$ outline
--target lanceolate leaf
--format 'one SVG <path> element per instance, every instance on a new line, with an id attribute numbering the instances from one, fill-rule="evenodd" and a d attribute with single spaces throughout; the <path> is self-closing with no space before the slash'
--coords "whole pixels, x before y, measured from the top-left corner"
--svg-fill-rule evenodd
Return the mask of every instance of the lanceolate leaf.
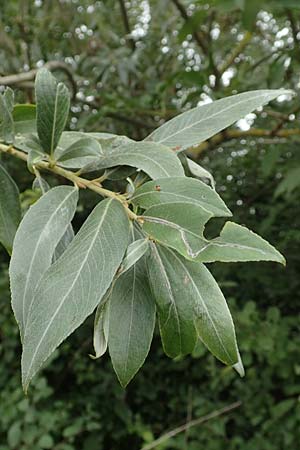
<path id="1" fill-rule="evenodd" d="M 194 323 L 194 298 L 189 296 L 191 291 L 186 288 L 184 281 L 185 274 L 182 270 L 181 266 L 170 251 L 163 247 L 153 243 L 151 246 L 151 256 L 148 265 L 149 277 L 153 294 L 156 301 L 159 321 L 160 332 L 165 353 L 170 357 L 174 357 L 191 353 L 195 346 L 197 339 L 196 329 Z"/>
<path id="2" fill-rule="evenodd" d="M 95 315 L 94 324 L 93 344 L 95 352 L 95 355 L 89 355 L 94 359 L 98 359 L 106 352 L 108 344 L 109 319 L 109 312 L 108 301 L 102 301 L 97 308 Z"/>
<path id="3" fill-rule="evenodd" d="M 96 139 L 90 138 L 85 137 L 78 140 L 72 144 L 62 152 L 56 160 L 64 167 L 71 168 L 81 168 L 94 161 L 98 161 L 101 155 L 101 147 L 99 143 Z"/>
<path id="4" fill-rule="evenodd" d="M 208 139 L 215 134 L 234 123 L 259 107 L 273 100 L 280 95 L 285 94 L 290 94 L 292 91 L 278 90 L 257 90 L 243 93 L 218 100 L 189 110 L 165 123 L 146 138 L 146 141 L 153 141 L 167 146 L 180 151 L 202 142 Z"/>
<path id="5" fill-rule="evenodd" d="M 138 239 L 130 244 L 126 252 L 126 254 L 122 262 L 119 273 L 123 273 L 130 269 L 133 265 L 137 263 L 137 261 L 143 257 L 147 251 L 149 247 L 149 240 L 147 239 Z"/>
<path id="6" fill-rule="evenodd" d="M 91 169 L 87 166 L 85 171 L 102 169 L 122 165 L 132 166 L 143 171 L 153 179 L 164 177 L 184 176 L 183 168 L 177 156 L 168 147 L 154 143 L 144 142 L 134 142 L 121 145 L 115 148 L 111 148 L 105 151 L 97 164 L 92 164 Z"/>
<path id="7" fill-rule="evenodd" d="M 35 292 L 31 308 L 28 317 L 23 347 L 22 364 L 22 376 L 24 388 L 26 391 L 32 378 L 59 344 L 77 328 L 92 313 L 107 290 L 121 262 L 128 244 L 129 222 L 126 212 L 121 203 L 113 199 L 107 199 L 97 205 L 64 253 L 44 274 Z"/>
<path id="8" fill-rule="evenodd" d="M 15 238 L 10 266 L 10 277 L 12 297 L 12 305 L 16 319 L 20 329 L 21 338 L 23 338 L 28 315 L 33 299 L 34 293 L 37 285 L 42 276 L 51 264 L 52 259 L 56 246 L 65 232 L 74 215 L 78 198 L 78 189 L 66 186 L 60 186 L 52 189 L 40 198 L 26 213 L 19 227 Z"/>
<path id="9" fill-rule="evenodd" d="M 151 293 L 144 261 L 140 260 L 130 269 L 119 277 L 114 284 L 109 301 L 109 333 L 108 342 L 110 354 L 115 371 L 122 386 L 125 387 L 143 364 L 149 351 L 153 335 L 155 320 L 155 303 Z"/>
<path id="10" fill-rule="evenodd" d="M 21 219 L 21 212 L 19 196 L 19 192 L 18 188 L 13 180 L 0 163 L 0 241 L 9 253 L 11 253 L 14 239 L 17 228 Z"/>
<path id="11" fill-rule="evenodd" d="M 160 246 L 156 246 L 154 259 L 149 263 L 149 270 L 152 287 L 158 306 L 160 321 L 160 327 L 163 343 L 167 353 L 172 356 L 179 354 L 191 352 L 196 341 L 195 332 L 212 353 L 225 364 L 232 365 L 238 361 L 238 353 L 233 322 L 224 297 L 213 277 L 203 264 L 188 261 L 172 250 Z M 160 283 L 156 281 L 161 272 Z"/>
<path id="12" fill-rule="evenodd" d="M 207 179 L 209 180 L 212 187 L 213 188 L 215 188 L 215 181 L 213 177 L 210 172 L 209 172 L 204 168 L 194 161 L 188 158 L 186 158 L 188 168 L 190 172 L 194 177 L 202 179 Z"/>
<path id="13" fill-rule="evenodd" d="M 70 98 L 68 90 L 63 83 L 58 83 L 56 80 L 48 70 L 43 68 L 38 71 L 36 78 L 35 87 L 37 110 L 37 131 L 42 146 L 45 152 L 52 155 L 58 143 L 66 123 L 68 115 L 70 103 Z"/>
<path id="14" fill-rule="evenodd" d="M 130 201 L 135 205 L 139 206 L 145 209 L 158 204 L 165 203 L 172 203 L 176 202 L 187 203 L 198 205 L 207 210 L 207 212 L 215 216 L 231 216 L 231 213 L 223 201 L 215 191 L 207 185 L 199 180 L 187 177 L 173 177 L 171 178 L 164 178 L 145 183 L 141 188 L 137 189 Z"/>
<path id="15" fill-rule="evenodd" d="M 178 251 L 180 254 L 189 259 L 200 262 L 213 262 L 217 261 L 226 262 L 249 261 L 273 261 L 285 264 L 285 259 L 275 248 L 262 238 L 246 228 L 232 222 L 227 221 L 219 237 L 209 241 L 203 236 L 204 227 L 206 222 L 213 216 L 199 206 L 193 205 L 186 203 L 167 203 L 150 207 L 142 217 L 143 223 L 143 230 L 152 238 Z"/>
<path id="16" fill-rule="evenodd" d="M 265 240 L 245 227 L 232 222 L 227 222 L 221 232 L 219 237 L 207 243 L 200 251 L 196 258 L 197 261 L 206 262 L 213 262 L 217 261 L 226 262 L 253 261 L 274 261 L 285 265 L 285 258 L 270 244 Z"/>

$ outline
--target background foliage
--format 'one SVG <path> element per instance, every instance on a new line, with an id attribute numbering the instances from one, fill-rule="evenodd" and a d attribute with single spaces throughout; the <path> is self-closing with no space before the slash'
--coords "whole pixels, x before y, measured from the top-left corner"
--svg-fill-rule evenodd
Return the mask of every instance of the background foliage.
<path id="1" fill-rule="evenodd" d="M 95 362 L 90 360 L 92 321 L 86 322 L 54 355 L 55 360 L 36 381 L 29 397 L 24 397 L 20 385 L 19 361 L 20 349 L 17 327 L 10 309 L 6 255 L 1 251 L 0 380 L 0 449 L 115 450 L 122 448 L 139 449 L 159 435 L 193 418 L 197 418 L 235 401 L 243 402 L 238 409 L 169 440 L 160 449 L 252 449 L 296 449 L 300 438 L 299 297 L 299 179 L 299 96 L 291 102 L 275 102 L 262 113 L 251 114 L 235 127 L 193 150 L 193 157 L 214 174 L 219 192 L 235 214 L 234 220 L 251 228 L 276 245 L 287 258 L 287 269 L 264 263 L 210 265 L 216 277 L 220 281 L 235 320 L 240 348 L 247 376 L 240 380 L 232 370 L 223 367 L 202 347 L 191 357 L 175 362 L 163 356 L 158 336 L 154 340 L 149 358 L 142 370 L 125 391 L 118 385 L 107 357 Z M 152 0 L 148 1 L 23 1 L 0 2 L 0 83 L 16 88 L 19 101 L 32 101 L 33 70 L 48 61 L 56 75 L 68 83 L 73 93 L 69 129 L 102 130 L 141 139 L 164 120 L 203 102 L 251 89 L 287 87 L 299 92 L 300 34 L 300 11 L 298 3 L 289 0 L 257 2 L 227 0 L 203 1 Z M 23 183 L 22 204 L 24 210 L 35 200 L 33 191 L 26 189 L 33 177 L 23 172 L 21 163 L 3 159 L 11 173 Z M 77 229 L 95 203 L 94 195 L 84 192 L 82 197 Z M 6 77 L 12 74 L 20 74 L 16 79 Z"/>

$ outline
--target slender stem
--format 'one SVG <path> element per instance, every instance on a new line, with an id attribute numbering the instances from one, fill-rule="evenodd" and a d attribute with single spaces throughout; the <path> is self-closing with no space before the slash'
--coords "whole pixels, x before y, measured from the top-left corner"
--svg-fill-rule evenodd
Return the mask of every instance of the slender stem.
<path id="1" fill-rule="evenodd" d="M 218 68 L 219 74 L 220 76 L 235 62 L 235 58 L 236 58 L 242 53 L 245 48 L 249 43 L 251 41 L 252 35 L 249 31 L 247 31 L 244 36 L 243 38 L 232 51 L 225 60 L 223 64 L 221 64 Z"/>
<path id="2" fill-rule="evenodd" d="M 141 448 L 141 450 L 151 450 L 155 448 L 166 441 L 180 433 L 184 432 L 192 427 L 197 426 L 219 416 L 227 413 L 241 406 L 242 403 L 239 401 L 231 404 L 221 409 L 214 411 L 211 413 L 201 417 L 198 419 L 193 420 L 183 425 L 178 427 L 163 435 L 151 443 Z"/>
<path id="3" fill-rule="evenodd" d="M 130 38 L 131 30 L 129 20 L 126 7 L 124 0 L 119 0 L 120 7 L 122 15 L 124 25 L 126 32 L 128 36 L 129 37 L 128 42 L 133 52 L 135 49 L 135 43 L 131 36 Z"/>
<path id="4" fill-rule="evenodd" d="M 52 166 L 50 162 L 42 161 L 35 165 L 36 170 L 45 170 L 63 177 L 71 181 L 80 188 L 89 189 L 93 191 L 102 196 L 106 197 L 113 198 L 121 202 L 125 208 L 129 218 L 132 220 L 137 220 L 138 218 L 134 212 L 130 210 L 126 201 L 123 195 L 114 192 L 109 190 L 102 187 L 99 183 L 92 180 L 88 180 L 79 176 L 74 173 L 56 165 Z M 21 151 L 16 149 L 12 146 L 0 144 L 0 151 L 27 162 L 27 154 Z"/>

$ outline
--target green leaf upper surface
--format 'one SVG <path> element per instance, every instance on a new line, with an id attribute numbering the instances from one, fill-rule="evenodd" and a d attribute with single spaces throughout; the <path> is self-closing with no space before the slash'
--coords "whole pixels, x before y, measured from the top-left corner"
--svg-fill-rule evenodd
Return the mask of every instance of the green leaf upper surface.
<path id="1" fill-rule="evenodd" d="M 285 259 L 281 253 L 274 248 L 274 247 L 261 237 L 245 227 L 229 221 L 225 223 L 219 237 L 212 240 L 202 249 L 200 251 L 196 258 L 197 261 L 206 262 L 213 262 L 217 261 L 224 262 L 261 261 L 274 261 L 285 265 Z"/>
<path id="2" fill-rule="evenodd" d="M 14 239 L 17 228 L 21 219 L 21 210 L 19 196 L 19 192 L 18 188 L 13 180 L 1 164 L 0 165 L 0 241 L 9 253 L 11 253 Z"/>
<path id="3" fill-rule="evenodd" d="M 149 351 L 153 335 L 155 322 L 155 303 L 151 293 L 145 263 L 143 259 L 141 259 L 127 271 L 118 278 L 113 286 L 109 301 L 109 330 L 108 341 L 109 351 L 114 369 L 122 386 L 126 386 L 143 364 Z"/>
<path id="4" fill-rule="evenodd" d="M 20 329 L 21 338 L 23 338 L 30 307 L 33 301 L 34 293 L 37 285 L 44 273 L 51 264 L 55 248 L 65 232 L 74 215 L 78 199 L 78 189 L 67 186 L 60 186 L 52 189 L 40 198 L 27 212 L 22 220 L 15 237 L 11 261 L 9 270 L 12 296 L 12 305 L 16 319 Z"/>
<path id="5" fill-rule="evenodd" d="M 291 93 L 291 91 L 279 90 L 254 90 L 225 98 L 203 105 L 197 107 L 183 113 L 167 122 L 150 134 L 145 141 L 153 141 L 162 144 L 180 151 L 202 142 L 208 139 L 215 134 L 234 123 L 262 105 L 264 105 L 282 94 Z"/>
<path id="6" fill-rule="evenodd" d="M 37 131 L 42 147 L 46 153 L 48 153 L 52 155 L 58 143 L 62 133 L 65 127 L 68 116 L 70 103 L 70 96 L 67 87 L 62 83 L 58 83 L 56 80 L 48 70 L 43 68 L 39 70 L 36 77 L 35 86 L 37 113 Z"/>
<path id="7" fill-rule="evenodd" d="M 0 142 L 3 141 L 7 143 L 12 143 L 14 139 L 14 124 L 12 114 L 12 108 L 13 106 L 11 102 L 13 98 L 11 94 L 13 91 L 9 88 L 2 94 L 0 94 Z"/>
<path id="8" fill-rule="evenodd" d="M 36 105 L 28 104 L 18 104 L 14 106 L 13 113 L 13 117 L 15 129 L 15 133 L 25 134 L 32 133 L 36 133 Z"/>
<path id="9" fill-rule="evenodd" d="M 188 353 L 192 351 L 198 335 L 211 352 L 225 364 L 232 365 L 238 362 L 238 353 L 234 328 L 230 312 L 223 295 L 213 277 L 203 264 L 196 263 L 188 261 L 169 248 L 153 244 L 155 249 L 149 265 L 149 270 L 153 293 L 157 300 L 162 340 L 166 353 L 172 356 Z"/>
<path id="10" fill-rule="evenodd" d="M 94 161 L 98 161 L 101 155 L 101 147 L 99 143 L 96 139 L 88 137 L 84 137 L 79 139 L 73 143 L 67 148 L 62 152 L 61 151 L 57 159 L 60 165 L 67 168 L 81 168 Z"/>
<path id="11" fill-rule="evenodd" d="M 133 142 L 104 150 L 98 163 L 91 165 L 91 170 L 97 170 L 122 165 L 132 166 L 143 171 L 153 179 L 156 179 L 162 177 L 169 177 L 184 176 L 183 168 L 178 158 L 168 147 L 154 143 L 144 142 Z M 88 166 L 85 169 L 86 172 L 90 170 Z"/>
<path id="12" fill-rule="evenodd" d="M 148 264 L 148 269 L 152 292 L 156 301 L 159 322 L 160 332 L 165 353 L 170 357 L 174 357 L 191 353 L 195 346 L 197 339 L 197 335 L 194 323 L 194 298 L 189 296 L 190 292 L 185 287 L 183 282 L 184 278 L 181 266 L 170 251 L 163 247 L 152 243 L 151 246 L 151 255 Z"/>
<path id="13" fill-rule="evenodd" d="M 187 203 L 198 205 L 205 209 L 214 216 L 231 216 L 231 213 L 223 201 L 215 191 L 207 185 L 199 180 L 187 177 L 175 177 L 171 178 L 164 178 L 148 182 L 141 187 L 137 189 L 134 195 L 130 200 L 132 203 L 145 209 L 158 204 L 165 203 L 172 203 L 176 202 Z"/>
<path id="14" fill-rule="evenodd" d="M 107 199 L 99 203 L 94 209 L 62 256 L 45 272 L 36 290 L 27 322 L 23 346 L 22 365 L 22 377 L 24 389 L 27 390 L 30 381 L 51 354 L 67 336 L 71 334 L 94 310 L 110 285 L 122 260 L 128 244 L 129 226 L 129 221 L 124 208 L 121 203 L 113 199 Z"/>

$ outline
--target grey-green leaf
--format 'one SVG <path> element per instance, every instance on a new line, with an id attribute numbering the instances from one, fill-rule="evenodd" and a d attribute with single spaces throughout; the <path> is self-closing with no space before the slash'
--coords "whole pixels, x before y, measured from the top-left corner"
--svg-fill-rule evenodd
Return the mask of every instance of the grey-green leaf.
<path id="1" fill-rule="evenodd" d="M 188 168 L 193 176 L 197 178 L 203 179 L 208 179 L 210 182 L 212 188 L 215 189 L 215 181 L 211 173 L 194 161 L 188 158 L 186 158 Z"/>
<path id="2" fill-rule="evenodd" d="M 0 241 L 10 255 L 11 253 L 14 239 L 17 228 L 21 219 L 21 211 L 18 188 L 13 180 L 1 164 L 0 165 Z"/>
<path id="3" fill-rule="evenodd" d="M 123 273 L 130 269 L 133 265 L 137 263 L 137 261 L 143 257 L 147 251 L 149 247 L 149 240 L 144 238 L 136 240 L 129 245 L 119 271 L 119 274 Z"/>
<path id="4" fill-rule="evenodd" d="M 203 235 L 204 227 L 207 222 L 213 215 L 200 206 L 189 203 L 176 202 L 157 205 L 150 207 L 142 217 L 143 221 L 143 230 L 148 234 L 150 238 L 160 242 L 176 250 L 184 256 L 192 258 L 201 251 L 201 249 L 206 247 L 208 242 Z"/>
<path id="5" fill-rule="evenodd" d="M 156 301 L 159 323 L 160 332 L 163 346 L 165 353 L 172 358 L 191 353 L 196 345 L 197 338 L 197 334 L 194 322 L 194 298 L 189 296 L 190 292 L 186 287 L 184 282 L 185 276 L 181 265 L 167 249 L 159 245 L 151 243 L 151 255 L 148 261 L 148 269 L 152 292 Z"/>
<path id="6" fill-rule="evenodd" d="M 62 167 L 71 168 L 81 168 L 92 162 L 96 161 L 100 158 L 102 151 L 99 143 L 96 139 L 85 137 L 78 140 L 73 143 L 67 148 L 62 152 L 60 150 L 57 160 Z"/>
<path id="7" fill-rule="evenodd" d="M 231 213 L 221 198 L 214 190 L 204 183 L 198 180 L 188 177 L 174 177 L 172 178 L 163 178 L 148 182 L 137 189 L 134 195 L 130 200 L 133 204 L 141 207 L 145 209 L 158 204 L 180 202 L 188 203 L 200 206 L 215 216 L 231 216 Z"/>
<path id="8" fill-rule="evenodd" d="M 5 95 L 6 91 L 2 94 L 0 94 L 0 142 L 3 141 L 7 143 L 12 143 L 14 139 L 14 124 L 11 110 L 12 108 L 11 102 L 11 98 L 10 93 Z"/>
<path id="9" fill-rule="evenodd" d="M 52 258 L 52 262 L 55 262 L 62 254 L 64 252 L 75 236 L 72 224 L 70 223 L 67 228 L 65 232 L 58 243 L 56 247 Z M 36 189 L 40 190 L 42 195 L 49 191 L 50 187 L 46 180 L 42 178 L 40 174 L 37 174 L 32 186 L 32 189 Z"/>
<path id="10" fill-rule="evenodd" d="M 86 166 L 85 172 L 97 170 L 122 165 L 131 166 L 141 170 L 147 174 L 153 179 L 164 177 L 171 177 L 184 176 L 183 168 L 178 157 L 168 147 L 154 143 L 144 142 L 132 142 L 105 150 L 98 163 Z"/>
<path id="11" fill-rule="evenodd" d="M 29 312 L 33 299 L 36 287 L 41 278 L 50 265 L 56 246 L 62 237 L 70 223 L 74 215 L 78 199 L 78 189 L 67 186 L 60 186 L 52 189 L 40 198 L 27 212 L 22 220 L 15 237 L 11 261 L 9 270 L 12 296 L 12 305 L 20 330 L 22 340 Z"/>
<path id="12" fill-rule="evenodd" d="M 97 359 L 101 357 L 106 352 L 108 344 L 109 320 L 109 312 L 108 301 L 101 301 L 97 308 L 95 315 L 94 323 L 93 344 L 95 352 L 95 355 L 90 355 L 93 359 Z"/>
<path id="13" fill-rule="evenodd" d="M 215 101 L 214 102 L 199 106 L 183 113 L 167 122 L 150 134 L 145 141 L 153 141 L 167 146 L 180 151 L 202 142 L 234 123 L 259 107 L 262 106 L 283 94 L 291 94 L 291 91 L 283 90 L 256 90 L 242 93 Z"/>
<path id="14" fill-rule="evenodd" d="M 230 312 L 223 295 L 213 277 L 203 264 L 188 261 L 172 250 L 156 245 L 157 266 L 151 277 L 151 267 L 153 260 L 149 266 L 149 271 L 152 282 L 152 289 L 159 305 L 160 328 L 165 349 L 171 356 L 192 351 L 193 346 L 196 339 L 192 332 L 196 333 L 211 352 L 224 363 L 230 365 L 236 364 L 238 360 L 238 352 L 234 328 Z M 160 271 L 162 283 L 156 281 Z M 162 278 L 163 274 L 165 278 L 164 285 Z"/>
<path id="15" fill-rule="evenodd" d="M 128 244 L 129 228 L 129 221 L 123 205 L 119 201 L 112 199 L 108 199 L 101 202 L 96 206 L 64 253 L 44 274 L 37 287 L 28 317 L 23 347 L 22 364 L 22 377 L 24 389 L 27 390 L 30 381 L 51 354 L 67 336 L 71 334 L 94 310 L 110 285 L 122 260 Z"/>
<path id="16" fill-rule="evenodd" d="M 70 103 L 70 96 L 67 87 L 62 83 L 58 83 L 57 81 L 47 69 L 44 68 L 39 70 L 36 77 L 35 86 L 37 113 L 37 131 L 43 150 L 51 155 L 52 155 L 57 146 L 62 133 L 65 127 L 68 116 Z"/>
<path id="17" fill-rule="evenodd" d="M 285 260 L 284 256 L 265 240 L 261 237 L 245 227 L 229 221 L 225 223 L 219 237 L 208 242 L 206 246 L 201 249 L 198 255 L 194 255 L 196 260 L 202 262 L 213 262 L 218 261 L 225 262 L 260 261 L 274 261 L 285 265 Z"/>
<path id="18" fill-rule="evenodd" d="M 122 386 L 125 387 L 134 376 L 143 364 L 148 354 L 153 336 L 155 321 L 155 303 L 151 293 L 144 261 L 140 260 L 130 269 L 119 277 L 114 284 L 109 301 L 109 335 L 108 339 L 109 351 L 115 371 Z"/>

